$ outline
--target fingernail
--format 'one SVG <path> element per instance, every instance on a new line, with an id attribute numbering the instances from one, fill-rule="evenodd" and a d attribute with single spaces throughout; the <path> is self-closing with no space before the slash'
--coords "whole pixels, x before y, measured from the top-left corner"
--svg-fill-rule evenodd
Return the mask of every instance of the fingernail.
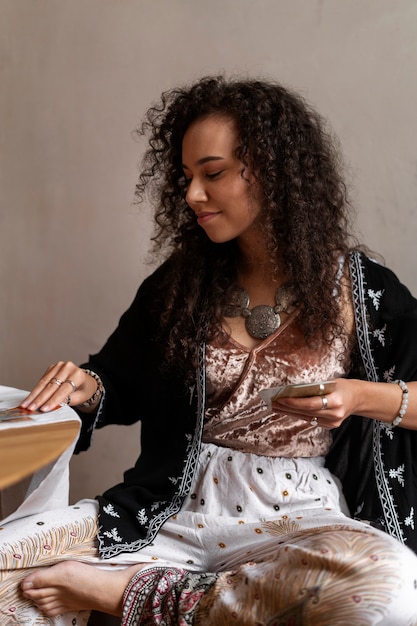
<path id="1" fill-rule="evenodd" d="M 48 412 L 50 410 L 50 406 L 48 405 L 46 405 L 40 408 L 42 409 L 39 409 L 43 412 Z"/>
<path id="2" fill-rule="evenodd" d="M 33 583 L 30 581 L 23 581 L 21 585 L 22 590 L 27 590 L 33 588 Z"/>

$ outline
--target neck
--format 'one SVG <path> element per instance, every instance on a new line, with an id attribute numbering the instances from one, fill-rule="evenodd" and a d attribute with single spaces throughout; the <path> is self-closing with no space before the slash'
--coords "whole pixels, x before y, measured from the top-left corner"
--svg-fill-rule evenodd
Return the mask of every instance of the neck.
<path id="1" fill-rule="evenodd" d="M 267 254 L 265 250 L 260 251 L 252 248 L 246 255 L 241 249 L 237 263 L 237 271 L 238 279 L 244 282 L 249 279 L 256 279 L 274 284 L 275 283 L 281 283 L 285 277 L 285 273 L 283 270 L 283 265 L 278 259 L 275 263 Z"/>

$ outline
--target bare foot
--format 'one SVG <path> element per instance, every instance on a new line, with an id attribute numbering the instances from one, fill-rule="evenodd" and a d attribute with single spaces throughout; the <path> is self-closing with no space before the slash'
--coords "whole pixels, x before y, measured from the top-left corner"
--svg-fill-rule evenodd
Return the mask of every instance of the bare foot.
<path id="1" fill-rule="evenodd" d="M 28 575 L 22 582 L 21 586 L 24 596 L 32 601 L 42 612 L 51 617 L 70 611 L 85 610 L 98 610 L 118 617 L 122 617 L 122 599 L 124 591 L 131 579 L 138 570 L 142 568 L 142 565 L 135 565 L 124 569 L 106 570 L 76 561 L 64 561 L 53 566 L 42 568 Z"/>

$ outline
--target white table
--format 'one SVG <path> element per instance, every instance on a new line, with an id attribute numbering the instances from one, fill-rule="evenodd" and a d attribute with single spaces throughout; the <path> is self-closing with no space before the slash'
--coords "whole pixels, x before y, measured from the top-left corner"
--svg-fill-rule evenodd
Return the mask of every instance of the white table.
<path id="1" fill-rule="evenodd" d="M 29 420 L 0 420 L 0 490 L 7 488 L 2 494 L 9 493 L 13 486 L 26 477 L 30 477 L 29 485 L 23 501 L 12 514 L 0 521 L 4 523 L 34 513 L 67 505 L 69 489 L 69 464 L 80 429 L 80 419 L 74 410 L 65 405 L 49 413 L 28 413 Z M 0 411 L 18 406 L 28 392 L 14 388 L 0 386 Z"/>

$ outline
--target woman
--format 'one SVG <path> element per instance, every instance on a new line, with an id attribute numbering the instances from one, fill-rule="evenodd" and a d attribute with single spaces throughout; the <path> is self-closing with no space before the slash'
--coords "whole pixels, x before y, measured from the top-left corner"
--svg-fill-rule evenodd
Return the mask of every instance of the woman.
<path id="1" fill-rule="evenodd" d="M 81 414 L 84 428 L 77 450 L 87 449 L 93 429 L 109 423 L 142 423 L 141 454 L 134 468 L 125 472 L 124 481 L 94 501 L 80 502 L 75 513 L 79 520 L 93 519 L 99 507 L 98 559 L 92 531 L 68 551 L 47 561 L 61 563 L 26 574 L 22 583 L 23 595 L 48 616 L 84 609 L 97 609 L 123 617 L 123 624 L 349 624 L 417 624 L 417 564 L 414 526 L 416 475 L 411 463 L 417 428 L 417 302 L 389 270 L 369 259 L 349 237 L 348 204 L 337 153 L 321 119 L 299 96 L 272 82 L 228 80 L 212 76 L 163 95 L 161 103 L 150 110 L 140 132 L 151 134 L 137 193 L 140 200 L 147 191 L 156 201 L 156 248 L 166 251 L 166 261 L 142 284 L 134 301 L 101 351 L 80 368 L 68 361 L 52 365 L 22 405 L 27 408 L 46 410 L 66 400 Z M 259 393 L 265 389 L 330 379 L 336 384 L 323 395 L 277 398 L 269 405 Z M 98 567 L 98 563 L 122 566 L 114 572 Z M 45 532 L 56 533 L 52 520 Z"/>

